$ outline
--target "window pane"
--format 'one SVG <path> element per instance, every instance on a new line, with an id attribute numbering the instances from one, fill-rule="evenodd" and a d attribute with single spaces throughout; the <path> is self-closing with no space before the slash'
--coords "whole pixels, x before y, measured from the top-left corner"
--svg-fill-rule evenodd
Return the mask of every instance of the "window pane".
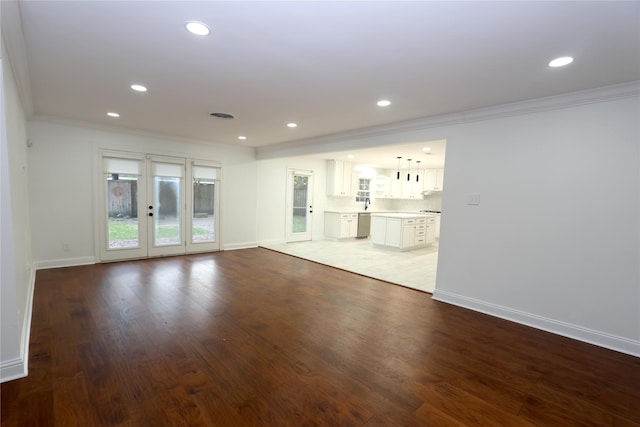
<path id="1" fill-rule="evenodd" d="M 139 247 L 138 204 L 138 200 L 137 189 L 138 179 L 136 175 L 119 174 L 109 174 L 107 178 L 108 234 L 108 249 L 126 249 Z"/>
<path id="2" fill-rule="evenodd" d="M 215 212 L 214 208 L 215 198 L 215 181 L 212 179 L 194 179 L 193 184 L 193 191 L 192 236 L 192 243 L 207 242 L 215 242 L 215 220 L 214 216 Z"/>
<path id="3" fill-rule="evenodd" d="M 181 244 L 182 240 L 181 235 L 181 212 L 180 187 L 181 179 L 174 177 L 162 177 L 156 176 L 154 179 L 154 196 L 155 206 L 154 219 L 155 241 L 156 246 Z"/>

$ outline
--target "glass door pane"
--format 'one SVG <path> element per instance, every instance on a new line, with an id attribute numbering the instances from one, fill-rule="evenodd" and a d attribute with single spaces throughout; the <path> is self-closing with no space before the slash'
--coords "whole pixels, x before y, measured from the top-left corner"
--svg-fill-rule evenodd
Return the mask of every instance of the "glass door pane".
<path id="1" fill-rule="evenodd" d="M 203 179 L 194 178 L 193 183 L 193 200 L 191 240 L 192 243 L 214 242 L 216 240 L 215 219 L 215 207 L 216 185 L 214 179 L 201 178 Z"/>
<path id="2" fill-rule="evenodd" d="M 292 224 L 292 233 L 303 233 L 307 231 L 307 198 L 308 194 L 309 178 L 308 176 L 294 175 L 293 180 L 293 192 L 292 215 L 293 219 Z"/>
<path id="3" fill-rule="evenodd" d="M 218 164 L 214 162 L 194 159 L 187 162 L 187 175 L 191 183 L 187 188 L 187 210 L 189 214 L 186 222 L 187 226 L 187 252 L 193 253 L 195 252 L 216 251 L 220 249 L 220 227 L 219 200 L 221 191 L 220 168 Z"/>
<path id="4" fill-rule="evenodd" d="M 154 179 L 154 198 L 157 208 L 154 213 L 154 246 L 171 245 L 181 244 L 182 240 L 181 217 L 181 178 L 169 177 L 160 177 L 156 176 Z"/>
<path id="5" fill-rule="evenodd" d="M 147 255 L 147 221 L 140 221 L 140 215 L 145 215 L 144 208 L 146 201 L 146 193 L 144 173 L 146 168 L 143 155 L 139 154 L 101 151 L 101 158 L 102 167 L 100 185 L 100 212 L 99 216 L 101 224 L 99 236 L 100 260 L 105 261 L 118 260 L 130 258 L 139 258 Z"/>
<path id="6" fill-rule="evenodd" d="M 149 255 L 152 256 L 181 254 L 186 252 L 184 228 L 184 211 L 185 205 L 184 188 L 185 160 L 153 156 L 149 162 L 149 167 L 152 177 L 152 188 L 149 195 L 150 202 L 147 213 L 151 233 L 149 233 Z"/>
<path id="7" fill-rule="evenodd" d="M 313 208 L 312 204 L 313 184 L 313 176 L 311 171 L 305 171 L 289 169 L 287 188 L 287 211 L 286 224 L 287 236 L 286 238 L 288 242 L 311 240 L 312 236 L 312 216 Z"/>
<path id="8" fill-rule="evenodd" d="M 112 173 L 107 175 L 106 181 L 107 187 L 107 204 L 108 249 L 115 249 L 140 248 L 140 232 L 138 218 L 138 175 Z"/>

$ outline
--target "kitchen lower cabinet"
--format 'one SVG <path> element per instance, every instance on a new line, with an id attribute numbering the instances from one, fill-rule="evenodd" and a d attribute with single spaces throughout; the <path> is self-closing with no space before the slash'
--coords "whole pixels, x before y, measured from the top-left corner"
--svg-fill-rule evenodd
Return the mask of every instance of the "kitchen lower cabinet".
<path id="1" fill-rule="evenodd" d="M 372 215 L 371 239 L 374 245 L 383 246 L 397 249 L 402 251 L 423 247 L 435 241 L 435 218 L 424 216 L 426 215 L 393 213 L 391 214 L 376 214 Z"/>
<path id="2" fill-rule="evenodd" d="M 358 214 L 356 213 L 343 213 L 325 212 L 325 237 L 329 238 L 338 239 L 354 238 L 357 236 Z"/>

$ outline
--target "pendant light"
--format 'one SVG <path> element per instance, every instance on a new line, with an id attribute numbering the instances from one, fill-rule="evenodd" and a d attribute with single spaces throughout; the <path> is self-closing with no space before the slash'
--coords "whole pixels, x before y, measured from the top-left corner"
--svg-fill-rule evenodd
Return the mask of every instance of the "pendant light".
<path id="1" fill-rule="evenodd" d="M 419 175 L 420 169 L 419 169 L 421 160 L 417 160 L 416 162 L 417 164 L 416 181 L 417 182 L 419 182 Z"/>
<path id="2" fill-rule="evenodd" d="M 400 163 L 401 157 L 399 156 L 397 157 L 398 161 L 397 178 L 398 181 L 400 178 Z"/>
<path id="3" fill-rule="evenodd" d="M 407 159 L 408 161 L 408 166 L 407 181 L 410 181 L 410 167 L 411 169 L 410 163 L 412 159 Z"/>

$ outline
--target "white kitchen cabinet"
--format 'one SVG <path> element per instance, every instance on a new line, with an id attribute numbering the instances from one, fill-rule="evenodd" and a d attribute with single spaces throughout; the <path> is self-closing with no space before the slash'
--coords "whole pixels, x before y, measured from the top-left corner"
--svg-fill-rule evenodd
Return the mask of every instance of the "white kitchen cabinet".
<path id="1" fill-rule="evenodd" d="M 336 196 L 351 197 L 353 194 L 353 188 L 352 183 L 353 179 L 352 174 L 352 163 L 336 160 L 327 160 L 327 184 L 326 188 L 328 196 Z"/>
<path id="2" fill-rule="evenodd" d="M 325 212 L 325 237 L 335 239 L 355 238 L 357 234 L 358 217 L 358 213 L 347 213 Z"/>
<path id="3" fill-rule="evenodd" d="M 370 231 L 372 243 L 379 245 L 385 245 L 387 237 L 386 235 L 387 227 L 387 219 L 383 217 L 373 216 L 371 218 L 371 227 Z"/>
<path id="4" fill-rule="evenodd" d="M 397 178 L 397 171 L 392 170 L 390 174 L 391 176 L 391 181 L 389 198 L 402 198 L 402 188 L 403 190 L 402 183 L 403 171 L 400 171 L 400 179 Z"/>
<path id="5" fill-rule="evenodd" d="M 436 220 L 423 215 L 395 213 L 388 214 L 376 214 L 372 215 L 371 239 L 373 244 L 403 250 L 414 249 L 425 246 L 436 241 L 432 236 L 434 231 L 434 223 L 430 223 L 430 219 Z"/>
<path id="6" fill-rule="evenodd" d="M 435 217 L 435 233 L 434 231 L 435 238 L 439 239 L 440 235 L 440 234 L 441 214 L 436 214 Z"/>
<path id="7" fill-rule="evenodd" d="M 425 227 L 424 242 L 425 245 L 433 244 L 436 240 L 436 236 L 439 220 L 439 216 L 427 216 Z"/>
<path id="8" fill-rule="evenodd" d="M 443 187 L 444 169 L 426 169 L 424 172 L 424 191 L 443 191 Z"/>

